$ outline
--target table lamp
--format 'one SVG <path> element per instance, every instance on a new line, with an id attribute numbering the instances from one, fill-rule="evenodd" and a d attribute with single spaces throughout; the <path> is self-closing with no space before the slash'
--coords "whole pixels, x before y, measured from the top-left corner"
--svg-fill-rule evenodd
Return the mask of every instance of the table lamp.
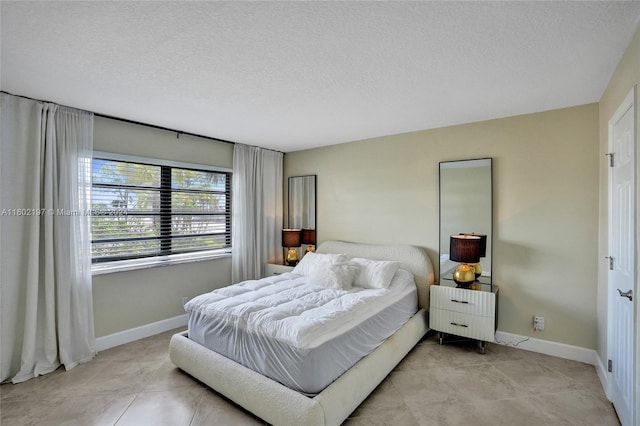
<path id="1" fill-rule="evenodd" d="M 302 234 L 302 244 L 306 244 L 307 246 L 305 250 L 305 253 L 310 252 L 315 252 L 315 244 L 316 242 L 315 229 L 307 228 L 303 228 L 301 232 Z"/>
<path id="2" fill-rule="evenodd" d="M 479 263 L 481 250 L 481 244 L 482 240 L 480 236 L 464 234 L 450 235 L 450 261 L 462 262 L 456 269 L 453 274 L 453 279 L 459 287 L 467 288 L 476 280 L 475 264 Z"/>
<path id="3" fill-rule="evenodd" d="M 477 236 L 481 238 L 480 247 L 480 251 L 479 258 L 486 258 L 487 242 L 487 235 L 482 234 L 470 233 L 466 233 L 463 235 L 473 236 Z M 482 268 L 480 262 L 474 264 L 475 272 L 475 276 L 477 280 L 482 274 Z"/>
<path id="4" fill-rule="evenodd" d="M 282 229 L 282 246 L 286 248 L 287 252 L 285 257 L 286 263 L 290 266 L 295 266 L 299 260 L 299 256 L 298 252 L 296 248 L 301 246 L 301 229 Z"/>

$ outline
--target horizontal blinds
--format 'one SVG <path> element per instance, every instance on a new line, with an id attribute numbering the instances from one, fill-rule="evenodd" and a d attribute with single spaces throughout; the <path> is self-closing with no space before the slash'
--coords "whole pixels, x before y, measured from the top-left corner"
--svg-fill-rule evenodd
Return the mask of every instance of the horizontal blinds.
<path id="1" fill-rule="evenodd" d="M 231 247 L 231 174 L 226 172 L 190 169 L 101 158 L 93 158 L 92 200 L 92 256 L 94 262 L 100 262 L 222 249 Z"/>

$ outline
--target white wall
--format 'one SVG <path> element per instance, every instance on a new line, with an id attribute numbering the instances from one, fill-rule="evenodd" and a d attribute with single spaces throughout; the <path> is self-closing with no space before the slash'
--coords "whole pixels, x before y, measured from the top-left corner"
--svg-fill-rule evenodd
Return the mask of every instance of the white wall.
<path id="1" fill-rule="evenodd" d="M 371 243 L 406 243 L 424 247 L 435 265 L 438 258 L 438 162 L 448 160 L 494 157 L 494 246 L 492 271 L 495 283 L 501 287 L 498 330 L 521 335 L 531 334 L 533 314 L 545 316 L 546 328 L 534 337 L 592 349 L 596 348 L 596 309 L 598 218 L 598 104 L 591 104 L 566 109 L 378 138 L 310 150 L 288 153 L 285 157 L 285 176 L 317 174 L 318 196 L 317 240 L 338 239 Z"/>
<path id="2" fill-rule="evenodd" d="M 231 258 L 227 258 L 93 276 L 94 313 L 96 337 L 101 337 L 184 314 L 182 307 L 182 297 L 191 297 L 227 285 L 231 282 Z M 101 151 L 232 168 L 233 145 L 226 143 L 184 135 L 177 139 L 175 133 L 96 116 L 94 126 L 94 150 Z"/>

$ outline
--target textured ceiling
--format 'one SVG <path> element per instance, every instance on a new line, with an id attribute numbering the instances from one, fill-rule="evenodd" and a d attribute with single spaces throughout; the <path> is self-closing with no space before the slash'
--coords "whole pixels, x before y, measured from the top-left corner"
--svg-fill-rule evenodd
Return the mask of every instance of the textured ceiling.
<path id="1" fill-rule="evenodd" d="M 145 2 L 1 2 L 1 90 L 123 118 L 287 152 L 348 141 L 597 102 L 639 23 L 640 2 Z"/>

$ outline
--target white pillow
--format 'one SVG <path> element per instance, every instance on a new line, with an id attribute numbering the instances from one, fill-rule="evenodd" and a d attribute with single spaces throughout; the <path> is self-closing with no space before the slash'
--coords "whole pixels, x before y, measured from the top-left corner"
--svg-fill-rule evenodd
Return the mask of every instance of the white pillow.
<path id="1" fill-rule="evenodd" d="M 292 273 L 305 276 L 309 276 L 312 268 L 319 262 L 326 260 L 330 263 L 336 263 L 345 262 L 347 259 L 346 255 L 342 254 L 331 254 L 321 253 L 309 252 L 304 255 L 302 259 L 295 267 L 292 271 Z"/>
<path id="2" fill-rule="evenodd" d="M 409 285 L 415 286 L 415 281 L 414 277 L 412 273 L 402 268 L 402 266 L 398 270 L 393 276 L 389 288 L 396 286 L 400 286 L 403 287 Z"/>
<path id="3" fill-rule="evenodd" d="M 352 287 L 355 279 L 361 269 L 357 264 L 344 260 L 336 261 L 330 258 L 322 258 L 310 268 L 309 279 L 310 284 L 314 285 L 318 285 L 329 288 L 341 290 L 346 290 Z"/>
<path id="4" fill-rule="evenodd" d="M 355 280 L 355 285 L 360 287 L 369 288 L 388 288 L 395 273 L 400 267 L 400 262 L 392 261 L 378 261 L 362 258 L 354 258 L 350 260 L 360 266 L 360 271 Z"/>

